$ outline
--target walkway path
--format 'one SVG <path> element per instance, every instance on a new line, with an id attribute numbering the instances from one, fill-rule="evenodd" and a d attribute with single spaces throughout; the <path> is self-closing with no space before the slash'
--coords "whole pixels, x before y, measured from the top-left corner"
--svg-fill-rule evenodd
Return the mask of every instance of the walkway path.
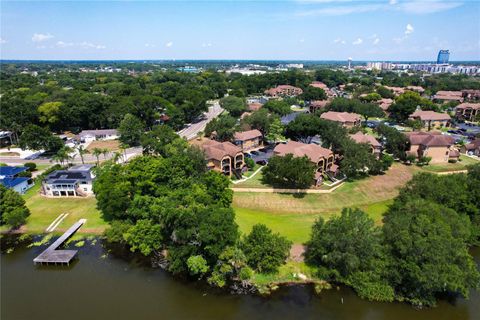
<path id="1" fill-rule="evenodd" d="M 263 166 L 262 166 L 256 170 L 253 174 L 248 177 L 243 178 L 239 180 L 233 181 L 232 182 L 233 184 L 237 184 L 243 182 L 244 182 L 254 177 L 257 173 L 263 169 Z"/>

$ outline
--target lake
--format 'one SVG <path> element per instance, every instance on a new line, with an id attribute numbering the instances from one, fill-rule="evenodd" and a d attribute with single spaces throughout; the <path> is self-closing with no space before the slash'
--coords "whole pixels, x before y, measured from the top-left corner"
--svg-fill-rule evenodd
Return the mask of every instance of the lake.
<path id="1" fill-rule="evenodd" d="M 34 266 L 32 261 L 46 246 L 29 248 L 25 246 L 17 246 L 13 252 L 1 254 L 1 312 L 0 316 L 1 320 L 32 319 L 38 320 L 75 319 L 223 319 L 366 319 L 373 320 L 380 319 L 397 320 L 416 319 L 447 320 L 480 319 L 480 292 L 472 292 L 470 300 L 459 299 L 450 302 L 441 301 L 436 308 L 418 310 L 408 305 L 399 303 L 373 303 L 358 298 L 350 289 L 344 288 L 327 290 L 316 296 L 311 286 L 297 286 L 283 287 L 268 298 L 251 295 L 231 295 L 225 292 L 214 290 L 201 283 L 192 283 L 176 279 L 164 271 L 151 268 L 148 261 L 137 256 L 123 252 L 119 253 L 107 253 L 100 241 L 93 245 L 88 243 L 79 249 L 78 259 L 69 267 L 53 266 Z M 476 247 L 472 252 L 480 265 L 480 249 Z M 7 240 L 3 237 L 1 245 L 5 248 Z"/>

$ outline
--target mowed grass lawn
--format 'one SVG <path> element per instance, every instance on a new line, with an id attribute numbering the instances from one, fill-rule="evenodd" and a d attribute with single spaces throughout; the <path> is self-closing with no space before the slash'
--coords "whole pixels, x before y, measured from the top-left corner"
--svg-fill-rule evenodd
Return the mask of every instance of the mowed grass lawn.
<path id="1" fill-rule="evenodd" d="M 455 171 L 466 170 L 468 165 L 471 165 L 480 163 L 480 160 L 475 159 L 467 156 L 465 155 L 461 155 L 460 157 L 460 161 L 453 163 L 437 164 L 433 164 L 426 166 L 422 167 L 423 171 L 436 173 L 441 172 Z"/>
<path id="2" fill-rule="evenodd" d="M 312 214 L 290 213 L 275 213 L 243 208 L 234 207 L 236 215 L 236 221 L 242 233 L 245 234 L 250 232 L 253 225 L 261 223 L 266 225 L 275 232 L 279 233 L 295 243 L 304 243 L 309 239 L 312 225 L 320 217 L 327 219 L 335 215 L 340 215 L 341 209 L 335 211 Z M 357 206 L 361 209 L 368 213 L 374 220 L 376 224 L 381 224 L 383 213 L 387 210 L 389 205 L 394 201 L 392 200 L 383 201 L 364 206 Z"/>
<path id="3" fill-rule="evenodd" d="M 78 232 L 90 234 L 99 234 L 103 232 L 108 225 L 101 217 L 100 213 L 96 207 L 96 200 L 94 197 L 84 198 L 48 198 L 44 197 L 39 194 L 40 186 L 38 182 L 34 187 L 27 191 L 24 197 L 27 206 L 30 210 L 31 214 L 28 218 L 24 227 L 26 232 L 31 233 L 43 233 L 48 226 L 62 213 L 68 213 L 68 215 L 58 226 L 55 230 L 56 233 L 64 232 L 74 223 L 83 218 L 88 220 L 86 222 Z"/>

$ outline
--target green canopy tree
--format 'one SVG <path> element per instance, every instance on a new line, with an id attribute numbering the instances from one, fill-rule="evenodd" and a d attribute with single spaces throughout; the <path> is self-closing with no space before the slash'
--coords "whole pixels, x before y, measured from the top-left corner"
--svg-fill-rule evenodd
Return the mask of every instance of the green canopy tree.
<path id="1" fill-rule="evenodd" d="M 263 170 L 263 178 L 266 183 L 276 186 L 291 188 L 305 189 L 311 186 L 313 182 L 315 169 L 314 165 L 310 161 L 307 157 L 294 157 L 291 153 L 284 156 L 274 156 L 270 158 L 268 165 Z"/>
<path id="2" fill-rule="evenodd" d="M 25 200 L 15 191 L 11 189 L 8 189 L 2 185 L 0 185 L 0 225 L 8 225 L 13 228 L 17 228 L 23 224 L 24 224 L 30 213 L 29 209 L 25 206 Z"/>
<path id="3" fill-rule="evenodd" d="M 137 146 L 140 144 L 140 140 L 145 130 L 145 123 L 138 118 L 131 114 L 126 114 L 120 124 L 118 130 L 120 134 L 120 141 L 131 146 Z"/>

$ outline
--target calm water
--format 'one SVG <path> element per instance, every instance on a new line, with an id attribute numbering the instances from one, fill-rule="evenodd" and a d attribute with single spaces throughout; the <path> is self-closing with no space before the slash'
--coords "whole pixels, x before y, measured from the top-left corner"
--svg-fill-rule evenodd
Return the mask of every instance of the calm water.
<path id="1" fill-rule="evenodd" d="M 470 301 L 459 299 L 454 302 L 442 302 L 435 308 L 424 310 L 417 310 L 405 304 L 372 303 L 357 298 L 351 290 L 345 289 L 326 291 L 320 295 L 315 295 L 312 288 L 308 286 L 284 287 L 269 298 L 232 295 L 215 291 L 200 284 L 186 283 L 175 279 L 161 270 L 150 268 L 146 262 L 133 257 L 119 258 L 110 253 L 105 257 L 105 252 L 100 244 L 80 247 L 79 258 L 71 267 L 34 267 L 32 260 L 43 248 L 18 248 L 12 253 L 1 255 L 1 320 L 23 319 L 48 320 L 65 319 L 205 319 L 367 319 L 371 320 L 380 319 L 396 320 L 417 319 L 446 319 L 450 320 L 473 319 L 480 319 L 480 294 L 476 292 L 472 293 Z M 480 264 L 480 251 L 478 248 L 473 252 Z"/>

